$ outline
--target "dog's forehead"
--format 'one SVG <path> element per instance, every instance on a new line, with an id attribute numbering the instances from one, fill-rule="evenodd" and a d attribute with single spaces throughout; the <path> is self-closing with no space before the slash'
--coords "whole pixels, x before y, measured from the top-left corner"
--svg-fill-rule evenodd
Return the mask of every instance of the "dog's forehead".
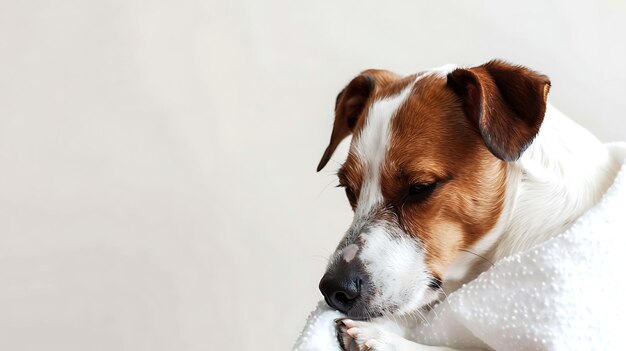
<path id="1" fill-rule="evenodd" d="M 381 186 L 381 171 L 387 160 L 392 141 L 392 122 L 399 112 L 404 109 L 407 102 L 416 89 L 429 89 L 428 85 L 435 81 L 431 78 L 443 80 L 446 73 L 454 69 L 452 65 L 423 72 L 403 78 L 376 93 L 366 110 L 363 121 L 353 138 L 350 149 L 350 155 L 344 169 L 348 173 L 359 173 L 352 176 L 360 179 L 361 189 L 357 203 L 357 214 L 365 215 L 372 211 L 376 206 L 383 202 L 383 198 Z"/>
<path id="2" fill-rule="evenodd" d="M 376 150 L 378 146 L 383 146 L 387 144 L 383 140 L 386 136 L 388 143 L 390 128 L 392 122 L 401 110 L 405 107 L 407 101 L 415 91 L 423 92 L 435 89 L 436 84 L 432 83 L 441 83 L 445 82 L 446 75 L 457 67 L 451 64 L 436 68 L 419 72 L 399 79 L 382 87 L 376 89 L 368 104 L 365 109 L 365 113 L 359 124 L 355 128 L 351 150 L 355 152 L 362 151 L 365 149 Z M 362 153 L 357 153 L 358 156 L 366 156 Z"/>

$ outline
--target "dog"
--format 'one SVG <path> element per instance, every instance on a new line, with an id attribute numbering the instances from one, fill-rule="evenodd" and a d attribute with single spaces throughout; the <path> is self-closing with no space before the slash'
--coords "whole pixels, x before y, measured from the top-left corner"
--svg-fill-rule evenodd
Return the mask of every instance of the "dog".
<path id="1" fill-rule="evenodd" d="M 551 85 L 549 77 L 527 68 L 496 59 L 479 66 L 463 68 L 452 65 L 404 76 L 385 70 L 370 69 L 359 74 L 337 95 L 332 135 L 316 171 L 323 169 L 342 140 L 352 135 L 348 157 L 337 172 L 338 182 L 354 212 L 352 223 L 332 255 L 319 287 L 328 305 L 348 316 L 337 323 L 337 338 L 344 349 L 369 350 L 450 350 L 444 347 L 420 345 L 383 330 L 367 320 L 377 317 L 393 319 L 413 314 L 473 279 L 499 259 L 527 249 L 565 231 L 576 218 L 599 201 L 618 171 L 619 163 L 612 159 L 604 145 L 590 133 L 546 103 Z"/>

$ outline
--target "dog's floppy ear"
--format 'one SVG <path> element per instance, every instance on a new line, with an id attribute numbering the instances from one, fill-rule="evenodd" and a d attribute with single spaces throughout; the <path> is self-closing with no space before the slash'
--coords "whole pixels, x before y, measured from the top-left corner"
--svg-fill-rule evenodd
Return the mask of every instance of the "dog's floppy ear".
<path id="1" fill-rule="evenodd" d="M 480 66 L 467 69 L 457 69 L 448 74 L 447 83 L 462 99 L 465 112 L 479 130 L 485 143 L 491 152 L 500 159 L 507 161 L 513 161 L 517 160 L 533 140 L 538 132 L 543 121 L 550 84 L 548 77 L 521 66 L 515 66 L 499 60 L 494 60 Z"/>
<path id="2" fill-rule="evenodd" d="M 359 121 L 363 117 L 364 111 L 370 98 L 376 89 L 386 86 L 392 82 L 398 80 L 399 76 L 392 72 L 384 70 L 370 69 L 363 72 L 352 80 L 338 95 L 336 99 L 335 110 L 335 118 L 330 141 L 317 167 L 318 172 L 323 169 L 330 159 L 340 142 L 353 132 Z"/>
<path id="3" fill-rule="evenodd" d="M 338 95 L 336 99 L 335 110 L 335 118 L 330 141 L 317 167 L 318 172 L 325 166 L 341 141 L 353 132 L 356 125 L 362 114 L 368 99 L 373 92 L 376 86 L 375 75 L 370 72 L 366 71 L 353 79 Z"/>

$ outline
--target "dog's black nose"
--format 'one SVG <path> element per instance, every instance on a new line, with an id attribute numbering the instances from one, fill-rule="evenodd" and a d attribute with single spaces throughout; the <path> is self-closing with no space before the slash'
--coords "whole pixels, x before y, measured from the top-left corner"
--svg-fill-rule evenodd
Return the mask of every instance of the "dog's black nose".
<path id="1" fill-rule="evenodd" d="M 319 284 L 319 288 L 328 304 L 332 307 L 344 313 L 351 309 L 354 306 L 361 294 L 362 289 L 365 283 L 365 277 L 360 271 L 357 265 L 351 264 L 340 264 L 339 267 L 327 272 L 322 278 Z"/>

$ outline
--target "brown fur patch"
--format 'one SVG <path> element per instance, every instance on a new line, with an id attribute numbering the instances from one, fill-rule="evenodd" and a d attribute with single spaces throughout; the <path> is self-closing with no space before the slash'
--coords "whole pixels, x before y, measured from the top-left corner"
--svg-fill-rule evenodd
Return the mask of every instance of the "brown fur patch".
<path id="1" fill-rule="evenodd" d="M 418 81 L 411 96 L 397 113 L 392 123 L 392 139 L 383 170 L 381 183 L 385 199 L 396 206 L 401 227 L 408 233 L 419 238 L 425 247 L 426 261 L 433 273 L 443 276 L 447 268 L 463 249 L 467 249 L 495 226 L 503 207 L 505 184 L 505 164 L 490 153 L 476 129 L 464 115 L 461 103 L 456 95 L 446 87 L 446 79 L 438 76 L 429 76 Z M 417 203 L 407 203 L 403 201 L 411 184 L 438 182 L 438 186 L 429 197 Z"/>

